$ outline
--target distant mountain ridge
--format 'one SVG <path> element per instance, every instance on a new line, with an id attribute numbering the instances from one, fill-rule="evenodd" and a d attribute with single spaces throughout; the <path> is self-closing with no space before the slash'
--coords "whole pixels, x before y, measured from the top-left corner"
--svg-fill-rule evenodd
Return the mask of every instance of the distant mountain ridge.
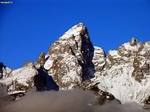
<path id="1" fill-rule="evenodd" d="M 36 62 L 28 62 L 22 67 L 18 69 L 13 70 L 5 66 L 1 63 L 0 66 L 0 85 L 6 85 L 8 89 L 8 94 L 13 94 L 26 93 L 31 88 L 35 88 L 39 91 L 52 90 L 66 90 L 74 88 L 79 88 L 85 90 L 90 90 L 96 94 L 100 104 L 102 104 L 107 100 L 112 100 L 117 99 L 122 103 L 129 102 L 133 101 L 138 103 L 147 108 L 150 104 L 150 41 L 143 43 L 139 42 L 137 39 L 133 38 L 128 42 L 123 44 L 116 50 L 110 50 L 107 56 L 105 54 L 102 48 L 94 46 L 90 40 L 90 36 L 86 27 L 83 23 L 79 23 L 70 29 L 61 36 L 58 40 L 53 43 L 46 54 L 42 52 Z"/>

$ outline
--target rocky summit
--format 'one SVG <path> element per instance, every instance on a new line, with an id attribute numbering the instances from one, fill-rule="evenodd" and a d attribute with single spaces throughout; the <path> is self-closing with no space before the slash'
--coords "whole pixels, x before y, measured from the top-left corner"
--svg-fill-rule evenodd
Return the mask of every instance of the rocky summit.
<path id="1" fill-rule="evenodd" d="M 97 97 L 98 103 L 102 104 L 107 101 L 116 100 L 120 103 L 133 102 L 137 102 L 145 108 L 149 108 L 150 104 L 150 42 L 141 43 L 137 39 L 133 38 L 130 41 L 123 44 L 116 50 L 110 50 L 107 56 L 105 54 L 102 48 L 94 46 L 90 40 L 87 27 L 83 23 L 79 23 L 71 28 L 66 32 L 56 41 L 51 45 L 47 53 L 42 52 L 36 62 L 26 62 L 24 66 L 18 69 L 13 70 L 0 63 L 0 81 L 1 87 L 5 86 L 7 87 L 8 95 L 14 95 L 16 99 L 16 97 L 21 94 L 25 94 L 27 92 L 32 88 L 34 88 L 38 91 L 42 91 L 53 90 L 57 91 L 60 90 L 66 90 L 76 88 L 92 91 Z"/>

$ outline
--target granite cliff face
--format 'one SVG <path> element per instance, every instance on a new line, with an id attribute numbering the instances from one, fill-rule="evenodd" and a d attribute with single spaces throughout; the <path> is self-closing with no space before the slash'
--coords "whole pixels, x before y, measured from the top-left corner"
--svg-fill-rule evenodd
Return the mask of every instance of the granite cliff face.
<path id="1" fill-rule="evenodd" d="M 94 78 L 95 71 L 94 60 L 94 55 L 98 55 L 97 50 L 100 54 L 104 55 L 103 51 L 98 51 L 98 49 L 95 50 L 90 40 L 90 38 L 88 34 L 87 29 L 84 25 L 80 23 L 72 28 L 68 31 L 53 44 L 52 45 L 49 50 L 47 55 L 47 59 L 45 62 L 44 66 L 49 72 L 53 77 L 54 79 L 62 89 L 68 89 L 77 86 L 83 82 L 90 79 Z M 105 56 L 101 57 L 104 58 L 104 57 Z M 52 64 L 51 65 L 51 66 L 48 65 Z"/>
<path id="2" fill-rule="evenodd" d="M 31 62 L 26 63 L 25 66 L 16 70 L 12 70 L 2 64 L 0 66 L 0 84 L 8 86 L 8 94 L 18 94 L 20 91 L 25 93 L 31 88 L 35 88 L 39 91 L 50 90 L 65 90 L 69 89 L 78 88 L 85 90 L 89 90 L 96 94 L 98 100 L 101 105 L 107 100 L 111 100 L 118 99 L 122 103 L 133 101 L 138 103 L 142 105 L 147 109 L 149 105 L 150 87 L 150 42 L 146 42 L 143 44 L 134 38 L 132 38 L 130 42 L 125 43 L 116 50 L 110 50 L 106 57 L 102 48 L 95 46 L 91 43 L 87 28 L 81 23 L 79 23 L 66 32 L 56 41 L 51 45 L 47 54 L 43 53 L 42 52 L 36 62 L 33 63 Z"/>

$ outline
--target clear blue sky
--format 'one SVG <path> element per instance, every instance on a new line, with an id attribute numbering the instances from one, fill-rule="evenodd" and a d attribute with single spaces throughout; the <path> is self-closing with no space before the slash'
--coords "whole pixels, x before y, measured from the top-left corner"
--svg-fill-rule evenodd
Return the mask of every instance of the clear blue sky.
<path id="1" fill-rule="evenodd" d="M 83 22 L 88 28 L 90 34 L 91 40 L 94 45 L 102 47 L 105 51 L 107 53 L 109 49 L 115 49 L 119 46 L 125 42 L 129 41 L 132 36 L 143 42 L 150 40 L 150 0 L 8 0 L 14 3 L 5 5 L 0 3 L 0 62 L 2 62 L 6 65 L 12 68 L 17 68 L 22 66 L 26 60 L 35 61 L 43 50 L 46 54 L 51 44 L 56 40 L 66 31 L 71 27 L 79 22 Z"/>

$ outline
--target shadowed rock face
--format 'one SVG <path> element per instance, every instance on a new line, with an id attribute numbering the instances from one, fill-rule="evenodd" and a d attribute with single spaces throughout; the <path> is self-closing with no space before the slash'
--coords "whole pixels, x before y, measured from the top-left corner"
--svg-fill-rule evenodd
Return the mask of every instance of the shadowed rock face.
<path id="1" fill-rule="evenodd" d="M 0 79 L 7 77 L 12 70 L 4 65 L 4 64 L 0 62 Z"/>
<path id="2" fill-rule="evenodd" d="M 78 60 L 79 65 L 82 67 L 82 80 L 86 80 L 90 79 L 94 77 L 95 70 L 93 62 L 92 62 L 94 54 L 94 48 L 87 34 L 88 34 L 87 31 L 88 30 L 83 31 L 85 32 L 85 34 L 83 33 L 79 34 L 81 35 L 81 42 L 82 40 L 81 48 L 82 58 L 83 56 L 82 60 Z"/>
<path id="3" fill-rule="evenodd" d="M 48 75 L 47 71 L 42 67 L 41 67 L 37 69 L 38 73 L 38 74 L 34 76 L 34 86 L 35 86 L 37 91 L 41 91 L 52 90 L 58 91 L 59 89 L 58 85 L 55 84 L 57 83 L 55 83 L 50 75 Z"/>
<path id="4" fill-rule="evenodd" d="M 3 67 L 5 69 L 7 67 L 2 64 L 4 63 L 0 63 L 0 79 L 4 78 L 3 77 Z"/>

